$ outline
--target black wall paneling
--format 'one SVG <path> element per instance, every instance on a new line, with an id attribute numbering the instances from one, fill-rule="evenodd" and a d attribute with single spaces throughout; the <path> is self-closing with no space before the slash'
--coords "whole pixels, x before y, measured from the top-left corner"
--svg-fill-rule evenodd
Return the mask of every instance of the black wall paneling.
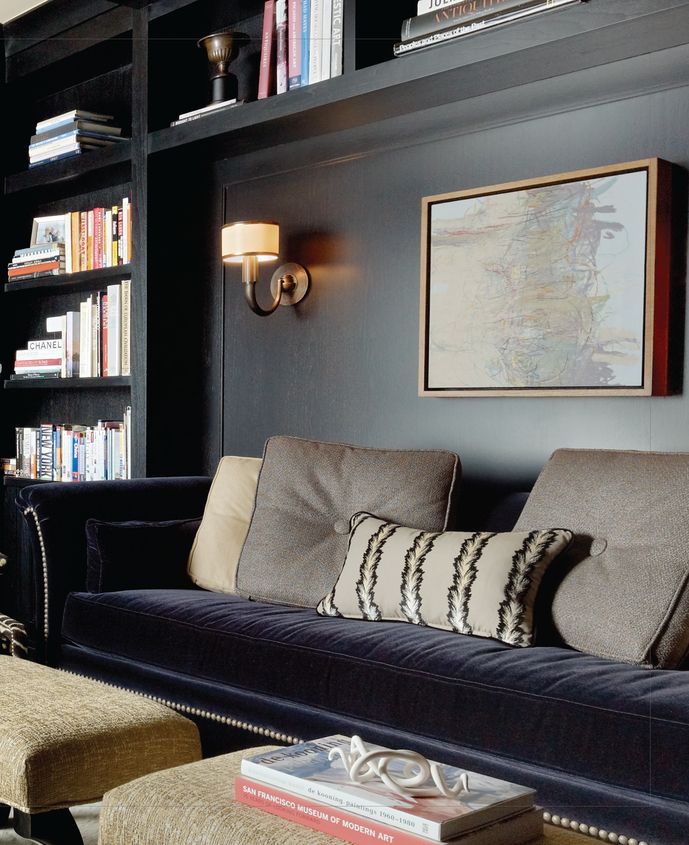
<path id="1" fill-rule="evenodd" d="M 422 196 L 654 156 L 665 158 L 685 169 L 689 163 L 685 139 L 689 121 L 688 49 L 682 45 L 466 100 L 389 121 L 228 160 L 218 165 L 218 177 L 226 184 L 226 220 L 234 208 L 246 219 L 275 219 L 284 227 L 281 260 L 301 261 L 312 273 L 312 291 L 297 309 L 283 309 L 268 319 L 256 318 L 243 304 L 239 270 L 226 270 L 224 417 L 223 453 L 259 455 L 266 437 L 280 433 L 390 447 L 446 447 L 459 451 L 469 483 L 475 491 L 485 481 L 515 489 L 531 483 L 550 453 L 560 446 L 672 450 L 688 450 L 689 396 L 663 398 L 444 399 L 417 397 L 420 216 Z M 679 253 L 680 289 L 684 286 L 683 260 L 686 252 L 686 183 L 680 179 Z M 682 302 L 677 320 L 685 321 Z M 689 43 L 689 29 L 680 34 Z"/>

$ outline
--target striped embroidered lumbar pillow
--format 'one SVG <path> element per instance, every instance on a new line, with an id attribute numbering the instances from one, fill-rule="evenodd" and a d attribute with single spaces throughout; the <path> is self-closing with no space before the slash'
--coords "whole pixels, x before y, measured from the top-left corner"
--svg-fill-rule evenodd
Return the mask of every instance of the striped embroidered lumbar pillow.
<path id="1" fill-rule="evenodd" d="M 335 586 L 317 607 L 318 614 L 376 621 L 404 621 L 460 633 L 495 638 L 515 646 L 530 646 L 533 640 L 533 611 L 537 592 L 546 567 L 571 543 L 572 531 L 562 529 L 539 530 L 505 533 L 477 532 L 427 532 L 387 522 L 367 513 L 357 513 L 351 518 L 349 544 L 343 568 Z"/>

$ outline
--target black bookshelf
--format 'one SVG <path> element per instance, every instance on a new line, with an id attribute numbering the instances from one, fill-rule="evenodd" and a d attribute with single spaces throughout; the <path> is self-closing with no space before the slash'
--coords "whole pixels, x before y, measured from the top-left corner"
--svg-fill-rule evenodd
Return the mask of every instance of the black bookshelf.
<path id="1" fill-rule="evenodd" d="M 131 376 L 113 376 L 111 377 L 87 378 L 44 378 L 8 379 L 4 381 L 4 388 L 12 390 L 57 390 L 89 390 L 94 388 L 101 389 L 131 387 Z"/>
<path id="2" fill-rule="evenodd" d="M 132 264 L 126 264 L 113 267 L 92 270 L 56 276 L 52 276 L 5 283 L 4 288 L 5 293 L 41 290 L 50 293 L 91 290 L 120 279 L 128 278 L 132 273 Z"/>

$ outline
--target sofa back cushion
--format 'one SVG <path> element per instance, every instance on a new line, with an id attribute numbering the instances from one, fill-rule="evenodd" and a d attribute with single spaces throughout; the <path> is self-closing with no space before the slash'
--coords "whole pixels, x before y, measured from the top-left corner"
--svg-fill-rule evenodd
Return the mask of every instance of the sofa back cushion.
<path id="1" fill-rule="evenodd" d="M 566 644 L 578 650 L 623 661 L 662 668 L 678 667 L 689 647 L 689 454 L 564 449 L 555 452 L 540 474 L 514 530 L 529 530 L 553 524 L 565 524 L 575 532 L 575 538 L 557 568 L 558 578 L 547 586 L 552 597 L 550 610 L 556 634 Z"/>
<path id="2" fill-rule="evenodd" d="M 459 470 L 459 458 L 451 452 L 428 450 L 382 450 L 278 436 L 267 440 L 258 485 L 254 514 L 239 562 L 237 577 L 238 593 L 244 597 L 298 606 L 315 607 L 334 584 L 341 570 L 347 549 L 350 517 L 358 511 L 374 512 L 383 519 L 431 531 L 442 531 L 446 526 L 454 483 Z"/>
<path id="3" fill-rule="evenodd" d="M 236 585 L 236 570 L 242 548 L 247 535 L 252 515 L 261 460 L 253 457 L 225 456 L 219 462 L 207 499 L 201 524 L 195 538 L 188 562 L 188 573 L 194 583 L 205 589 L 219 592 L 234 593 Z"/>

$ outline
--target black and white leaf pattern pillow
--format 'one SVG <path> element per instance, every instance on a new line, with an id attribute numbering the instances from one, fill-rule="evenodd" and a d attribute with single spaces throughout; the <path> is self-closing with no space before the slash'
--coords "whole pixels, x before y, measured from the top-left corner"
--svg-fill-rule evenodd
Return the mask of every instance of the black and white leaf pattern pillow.
<path id="1" fill-rule="evenodd" d="M 376 621 L 405 621 L 460 633 L 495 638 L 515 646 L 527 647 L 533 643 L 533 610 L 538 589 L 545 570 L 572 540 L 572 532 L 565 528 L 503 533 L 479 532 L 429 532 L 397 525 L 366 513 L 357 513 L 351 518 L 349 544 L 342 572 L 333 588 L 318 605 L 318 614 Z"/>

